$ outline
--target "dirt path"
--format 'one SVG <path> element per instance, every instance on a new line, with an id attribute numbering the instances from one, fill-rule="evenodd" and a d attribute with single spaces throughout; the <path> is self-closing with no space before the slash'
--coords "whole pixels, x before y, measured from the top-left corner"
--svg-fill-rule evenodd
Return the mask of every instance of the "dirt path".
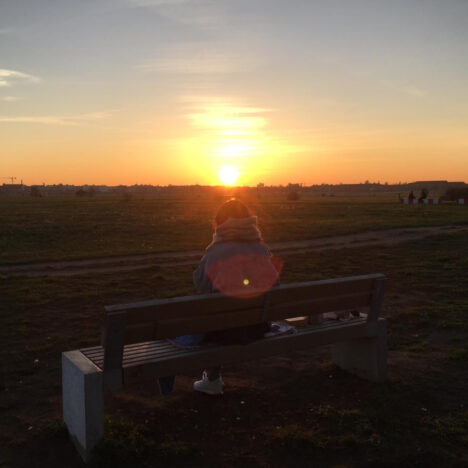
<path id="1" fill-rule="evenodd" d="M 205 251 L 168 252 L 149 254 L 130 255 L 68 261 L 58 261 L 5 266 L 0 266 L 0 275 L 7 276 L 66 276 L 136 270 L 154 266 L 167 267 L 187 265 L 196 265 Z M 372 231 L 355 234 L 297 241 L 270 243 L 269 246 L 273 253 L 279 256 L 331 249 L 349 248 L 380 245 L 391 245 L 413 240 L 421 239 L 434 234 L 468 231 L 468 226 L 436 226 L 438 227 L 405 228 L 377 231 Z"/>

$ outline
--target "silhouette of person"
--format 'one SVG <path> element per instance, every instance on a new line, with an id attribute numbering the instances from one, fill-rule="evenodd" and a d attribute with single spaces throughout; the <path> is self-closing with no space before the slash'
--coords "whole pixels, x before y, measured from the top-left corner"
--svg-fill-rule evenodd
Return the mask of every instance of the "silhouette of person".
<path id="1" fill-rule="evenodd" d="M 232 297 L 251 297 L 262 294 L 279 284 L 279 266 L 272 257 L 257 226 L 257 219 L 243 203 L 236 199 L 231 199 L 221 206 L 215 216 L 213 240 L 206 250 L 205 254 L 193 275 L 194 285 L 199 292 L 205 294 L 219 292 Z M 269 323 L 260 323 L 252 325 L 205 333 L 197 333 L 174 338 L 170 341 L 182 347 L 198 346 L 203 342 L 222 344 L 243 344 L 262 338 L 266 332 L 271 331 Z M 194 390 L 210 394 L 222 394 L 223 383 L 220 366 L 205 369 L 201 380 L 194 382 Z M 159 383 L 162 394 L 168 394 L 173 388 L 174 376 L 159 378 Z"/>

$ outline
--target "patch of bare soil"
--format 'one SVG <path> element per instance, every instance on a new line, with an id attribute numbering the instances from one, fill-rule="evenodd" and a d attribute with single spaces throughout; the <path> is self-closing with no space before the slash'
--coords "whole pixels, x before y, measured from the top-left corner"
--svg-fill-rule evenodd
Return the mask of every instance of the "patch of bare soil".
<path id="1" fill-rule="evenodd" d="M 22 276 L 73 276 L 77 275 L 138 270 L 153 266 L 168 267 L 198 264 L 205 251 L 198 251 L 170 252 L 119 256 L 68 261 L 57 261 L 4 266 L 0 266 L 0 275 L 7 276 L 17 275 Z M 440 233 L 453 233 L 468 230 L 467 226 L 435 226 L 437 227 L 403 228 L 368 232 L 308 240 L 281 242 L 269 244 L 270 249 L 277 255 L 285 255 L 332 249 L 352 248 L 381 245 L 393 245 L 412 240 L 416 240 Z"/>

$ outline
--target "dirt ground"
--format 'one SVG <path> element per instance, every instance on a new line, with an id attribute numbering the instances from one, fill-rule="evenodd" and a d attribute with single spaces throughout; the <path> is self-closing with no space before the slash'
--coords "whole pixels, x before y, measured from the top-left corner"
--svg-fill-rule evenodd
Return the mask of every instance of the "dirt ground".
<path id="1" fill-rule="evenodd" d="M 168 252 L 153 254 L 130 255 L 67 261 L 47 262 L 0 266 L 0 275 L 43 276 L 69 276 L 98 273 L 106 273 L 137 270 L 153 266 L 168 267 L 188 265 L 197 265 L 204 251 L 186 251 L 184 252 Z M 422 239 L 428 236 L 440 233 L 454 233 L 468 230 L 468 226 L 437 226 L 433 227 L 403 228 L 375 231 L 339 236 L 333 236 L 321 239 L 270 243 L 269 247 L 274 254 L 281 255 L 304 253 L 334 249 L 351 248 L 366 246 L 393 245 L 414 240 Z"/>

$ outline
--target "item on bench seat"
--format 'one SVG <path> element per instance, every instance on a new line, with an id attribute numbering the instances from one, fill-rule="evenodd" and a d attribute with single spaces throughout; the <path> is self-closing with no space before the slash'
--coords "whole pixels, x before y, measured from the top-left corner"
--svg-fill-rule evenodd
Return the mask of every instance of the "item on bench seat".
<path id="1" fill-rule="evenodd" d="M 265 338 L 290 334 L 292 334 L 296 333 L 296 328 L 292 325 L 290 323 L 277 321 L 278 322 L 272 322 L 270 325 L 270 331 L 266 332 L 264 336 L 265 336 Z"/>
<path id="2" fill-rule="evenodd" d="M 236 298 L 213 294 L 147 301 L 106 307 L 106 320 L 102 345 L 62 353 L 63 416 L 66 426 L 83 459 L 87 461 L 93 448 L 103 436 L 103 390 L 116 390 L 126 383 L 135 380 L 153 380 L 158 377 L 182 374 L 225 364 L 263 358 L 309 347 L 329 344 L 333 344 L 332 357 L 337 365 L 362 377 L 381 383 L 386 377 L 386 322 L 379 315 L 383 298 L 385 278 L 382 273 L 344 278 L 281 285 L 260 296 Z M 297 333 L 268 337 L 245 345 L 205 346 L 189 349 L 179 348 L 168 342 L 167 338 L 287 319 L 302 316 L 309 316 L 309 326 L 297 329 Z M 349 320 L 321 321 L 320 317 L 327 312 L 358 310 L 367 309 L 367 313 Z"/>

